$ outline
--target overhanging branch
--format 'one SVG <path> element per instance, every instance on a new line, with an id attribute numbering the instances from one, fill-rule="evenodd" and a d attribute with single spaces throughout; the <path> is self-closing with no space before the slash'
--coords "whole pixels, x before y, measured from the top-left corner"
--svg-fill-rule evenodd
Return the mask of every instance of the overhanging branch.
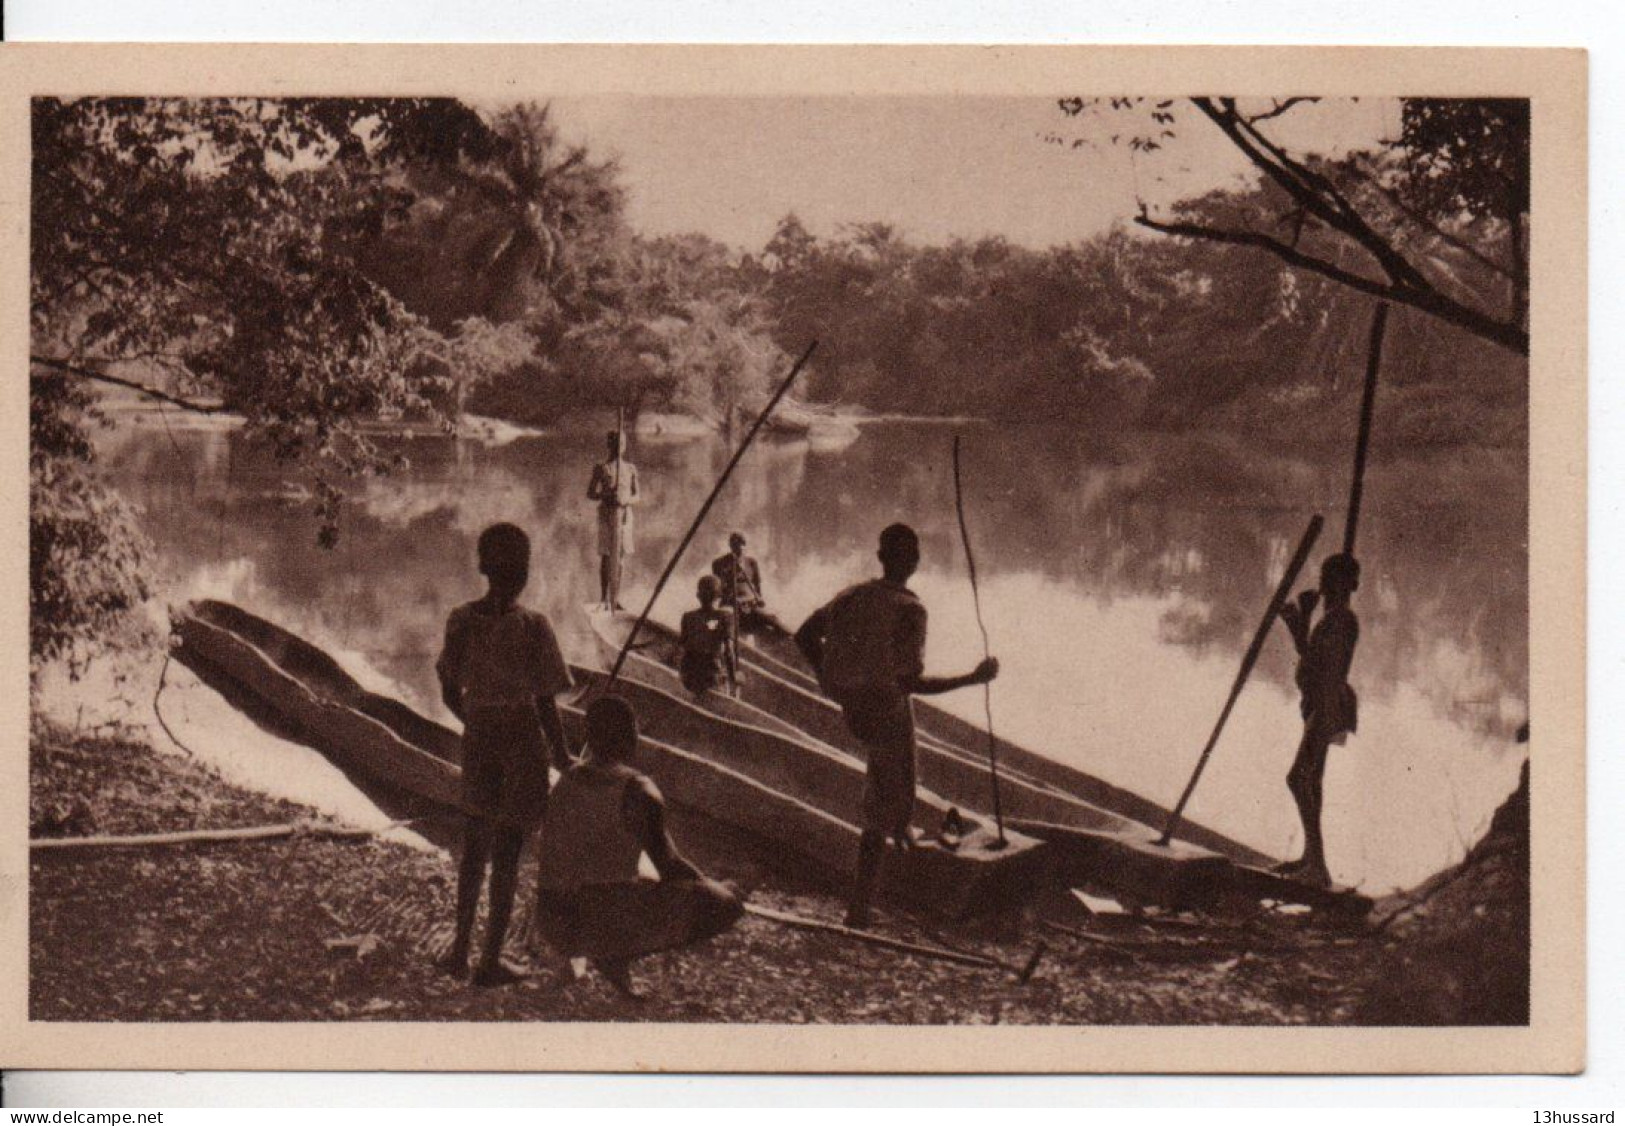
<path id="1" fill-rule="evenodd" d="M 196 413 L 213 415 L 228 413 L 223 406 L 188 400 L 138 382 L 80 366 L 47 356 L 30 354 L 30 362 L 84 379 L 132 390 L 150 398 Z"/>
<path id="2" fill-rule="evenodd" d="M 1368 295 L 1419 309 L 1491 342 L 1525 356 L 1530 352 L 1528 332 L 1516 325 L 1503 322 L 1453 300 L 1430 286 L 1420 288 L 1396 280 L 1380 281 L 1357 274 L 1259 232 L 1230 230 L 1183 222 L 1160 222 L 1143 213 L 1134 220 L 1137 224 L 1162 234 L 1260 249 L 1272 254 L 1291 266 L 1313 272 Z"/>

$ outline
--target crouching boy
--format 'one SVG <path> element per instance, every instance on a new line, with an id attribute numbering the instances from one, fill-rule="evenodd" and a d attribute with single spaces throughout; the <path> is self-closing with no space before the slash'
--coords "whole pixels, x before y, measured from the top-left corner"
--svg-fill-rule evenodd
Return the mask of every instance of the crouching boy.
<path id="1" fill-rule="evenodd" d="M 592 702 L 586 713 L 587 745 L 582 759 L 565 772 L 552 792 L 545 824 L 538 893 L 538 923 L 544 936 L 563 956 L 584 957 L 623 994 L 637 998 L 629 973 L 634 958 L 703 941 L 730 928 L 744 912 L 740 900 L 728 887 L 708 879 L 678 852 L 667 830 L 663 798 L 654 783 L 629 765 L 638 744 L 636 716 L 624 699 L 607 695 Z M 639 858 L 647 852 L 661 878 L 657 881 L 638 878 Z"/>

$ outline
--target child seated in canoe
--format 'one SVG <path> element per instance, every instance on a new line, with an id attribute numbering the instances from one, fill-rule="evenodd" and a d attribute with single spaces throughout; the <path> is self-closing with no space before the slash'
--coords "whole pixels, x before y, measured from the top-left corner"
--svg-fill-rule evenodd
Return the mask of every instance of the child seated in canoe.
<path id="1" fill-rule="evenodd" d="M 502 962 L 501 956 L 516 889 L 518 864 L 526 834 L 541 822 L 549 795 L 548 757 L 562 771 L 571 766 L 555 696 L 572 688 L 572 680 L 550 623 L 543 615 L 516 604 L 527 582 L 531 547 L 527 535 L 515 525 L 503 523 L 486 528 L 476 543 L 479 569 L 489 583 L 485 597 L 453 609 L 446 624 L 444 647 L 436 666 L 446 706 L 464 723 L 462 746 L 462 797 L 467 817 L 458 884 L 455 936 L 451 948 L 436 964 L 458 977 L 467 973 L 471 936 L 488 859 L 491 867 L 489 917 L 484 947 L 472 981 L 483 986 L 508 984 L 523 975 Z"/>
<path id="2" fill-rule="evenodd" d="M 717 606 L 722 584 L 714 575 L 705 575 L 698 581 L 697 594 L 700 606 L 682 615 L 680 623 L 680 653 L 679 668 L 681 682 L 697 697 L 722 685 L 733 687 L 738 681 L 737 652 L 737 619 L 730 609 Z"/>
<path id="3" fill-rule="evenodd" d="M 744 912 L 739 898 L 726 886 L 703 876 L 677 849 L 666 828 L 664 800 L 655 784 L 630 765 L 638 740 L 637 721 L 629 704 L 619 697 L 607 696 L 593 700 L 586 713 L 587 744 L 583 757 L 562 776 L 552 794 L 545 825 L 539 875 L 537 922 L 542 933 L 564 957 L 586 957 L 622 994 L 637 998 L 630 976 L 631 961 L 644 955 L 694 944 L 729 929 Z M 657 881 L 638 878 L 638 863 L 642 853 L 648 854 L 661 878 Z"/>

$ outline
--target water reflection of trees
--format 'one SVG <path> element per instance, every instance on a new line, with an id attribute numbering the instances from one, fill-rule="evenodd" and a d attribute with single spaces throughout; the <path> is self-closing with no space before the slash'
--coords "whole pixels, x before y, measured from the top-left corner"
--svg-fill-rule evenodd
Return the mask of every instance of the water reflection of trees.
<path id="1" fill-rule="evenodd" d="M 446 611 L 480 589 L 472 564 L 474 536 L 492 520 L 513 520 L 530 529 L 538 548 L 531 598 L 551 614 L 578 655 L 591 652 L 575 608 L 595 594 L 596 534 L 584 482 L 598 445 L 592 436 L 529 439 L 490 449 L 437 441 L 410 442 L 411 471 L 356 490 L 337 549 L 317 549 L 308 504 L 235 434 L 157 431 L 105 447 L 113 478 L 145 510 L 147 527 L 173 574 L 184 578 L 209 565 L 251 559 L 252 589 L 239 592 L 333 643 L 367 656 L 382 673 L 432 698 L 429 668 Z M 1241 652 L 1310 512 L 1323 511 L 1329 527 L 1316 558 L 1339 543 L 1347 466 L 1261 455 L 1223 439 L 1126 436 L 1108 442 L 1061 428 L 965 428 L 966 491 L 981 568 L 990 575 L 1025 571 L 1095 601 L 1151 595 L 1166 598 L 1160 640 L 1194 654 Z M 1367 572 L 1358 607 L 1366 624 L 1356 674 L 1365 695 L 1381 697 L 1402 684 L 1420 689 L 1457 722 L 1501 734 L 1527 694 L 1526 470 L 1520 455 L 1455 450 L 1447 457 L 1409 457 L 1372 464 L 1360 548 Z M 745 531 L 775 590 L 793 591 L 816 575 L 869 572 L 877 530 L 899 518 L 921 529 L 927 568 L 960 569 L 946 427 L 878 423 L 838 457 L 810 453 L 804 443 L 767 442 L 750 452 L 679 571 L 676 584 L 686 589 L 733 527 Z M 661 568 L 728 456 L 718 442 L 642 443 L 633 452 L 644 488 L 632 581 L 645 586 Z M 1258 675 L 1290 685 L 1290 646 L 1268 645 Z"/>

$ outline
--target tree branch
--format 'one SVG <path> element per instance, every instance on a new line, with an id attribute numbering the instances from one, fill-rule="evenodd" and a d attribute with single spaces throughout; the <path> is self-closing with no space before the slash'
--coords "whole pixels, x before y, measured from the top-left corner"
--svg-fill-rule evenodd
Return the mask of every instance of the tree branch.
<path id="1" fill-rule="evenodd" d="M 178 397 L 141 383 L 75 365 L 48 356 L 30 354 L 30 362 L 81 378 L 133 390 L 143 395 L 195 413 L 208 414 L 219 414 L 228 413 L 224 406 L 203 403 Z"/>
<path id="2" fill-rule="evenodd" d="M 1228 230 L 1181 222 L 1164 223 L 1142 214 L 1134 219 L 1137 224 L 1163 234 L 1262 249 L 1295 267 L 1319 274 L 1355 290 L 1377 298 L 1411 306 L 1521 355 L 1528 356 L 1529 334 L 1519 326 L 1503 322 L 1455 301 L 1429 285 L 1419 288 L 1393 280 L 1382 282 L 1351 272 L 1323 259 L 1305 253 L 1290 245 L 1256 232 Z"/>
<path id="3" fill-rule="evenodd" d="M 1277 102 L 1272 109 L 1243 119 L 1250 125 L 1254 125 L 1259 122 L 1272 119 L 1283 115 L 1297 105 L 1308 103 L 1318 103 L 1321 98 L 1310 96 L 1293 96 Z"/>
<path id="4" fill-rule="evenodd" d="M 1190 100 L 1257 167 L 1314 216 L 1367 251 L 1390 279 L 1387 284 L 1357 275 L 1263 235 L 1215 229 L 1193 224 L 1159 224 L 1142 213 L 1137 223 L 1167 233 L 1265 249 L 1293 265 L 1313 271 L 1366 293 L 1418 308 L 1521 355 L 1528 356 L 1529 338 L 1520 323 L 1510 323 L 1491 317 L 1446 295 L 1369 225 L 1335 185 L 1282 150 L 1241 116 L 1232 100 L 1197 97 Z"/>

